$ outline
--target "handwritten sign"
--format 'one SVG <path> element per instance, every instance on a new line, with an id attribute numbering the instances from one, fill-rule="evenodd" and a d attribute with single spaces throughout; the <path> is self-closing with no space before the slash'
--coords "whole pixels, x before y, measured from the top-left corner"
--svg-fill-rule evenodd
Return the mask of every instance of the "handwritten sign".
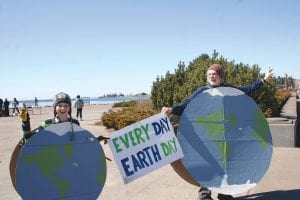
<path id="1" fill-rule="evenodd" d="M 165 165 L 182 158 L 183 156 L 182 150 L 174 133 L 174 131 L 169 119 L 166 115 L 160 113 L 119 130 L 112 133 L 109 141 L 109 145 L 124 182 L 127 183 L 132 181 Z"/>

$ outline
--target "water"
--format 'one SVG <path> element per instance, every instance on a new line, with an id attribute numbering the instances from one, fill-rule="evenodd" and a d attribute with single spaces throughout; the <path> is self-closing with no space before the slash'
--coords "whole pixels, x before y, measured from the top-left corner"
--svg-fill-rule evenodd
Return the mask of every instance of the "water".
<path id="1" fill-rule="evenodd" d="M 82 98 L 84 101 L 86 105 L 87 103 L 86 99 L 87 100 L 89 100 L 90 104 L 90 105 L 107 104 L 115 103 L 119 102 L 135 100 L 142 100 L 147 99 L 150 97 L 148 96 L 126 96 L 124 97 L 109 97 L 97 98 L 93 98 L 85 99 L 87 98 Z M 45 100 L 38 100 L 38 106 L 42 107 L 46 107 L 53 106 L 53 99 L 47 99 Z M 19 107 L 22 107 L 22 103 L 26 103 L 27 106 L 34 106 L 34 100 L 28 100 L 24 101 L 19 101 Z M 76 100 L 77 99 L 72 99 L 72 104 L 73 106 Z M 11 103 L 10 106 L 12 106 L 12 102 L 9 103 Z"/>

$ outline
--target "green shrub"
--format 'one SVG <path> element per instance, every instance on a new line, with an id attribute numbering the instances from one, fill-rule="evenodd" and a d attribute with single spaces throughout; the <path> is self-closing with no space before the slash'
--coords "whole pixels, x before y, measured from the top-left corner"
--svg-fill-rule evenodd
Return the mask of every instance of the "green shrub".
<path id="1" fill-rule="evenodd" d="M 289 91 L 285 90 L 277 90 L 274 85 L 267 84 L 269 85 L 265 86 L 258 91 L 255 92 L 254 99 L 261 109 L 264 114 L 265 117 L 279 117 L 282 108 L 290 96 L 290 95 Z"/>
<path id="2" fill-rule="evenodd" d="M 115 103 L 114 102 L 113 107 L 133 107 L 137 105 L 137 101 L 131 100 L 133 101 L 126 101 Z"/>
<path id="3" fill-rule="evenodd" d="M 282 108 L 286 102 L 289 98 L 290 96 L 290 92 L 287 90 L 278 90 L 275 95 L 275 99 L 276 97 L 277 103 L 275 107 L 274 105 L 274 110 L 272 116 L 279 116 L 281 112 Z"/>
<path id="4" fill-rule="evenodd" d="M 157 111 L 153 110 L 154 109 L 143 107 L 145 108 L 130 107 L 129 108 L 125 108 L 121 110 L 115 111 L 111 111 L 107 113 L 104 113 L 101 119 L 102 120 L 102 124 L 107 128 L 112 128 L 116 130 L 118 130 L 136 122 L 149 117 L 157 113 Z"/>

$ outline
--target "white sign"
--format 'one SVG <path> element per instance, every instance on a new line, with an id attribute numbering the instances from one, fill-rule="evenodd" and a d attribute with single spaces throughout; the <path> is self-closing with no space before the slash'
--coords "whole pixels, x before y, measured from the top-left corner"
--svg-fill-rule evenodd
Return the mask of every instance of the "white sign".
<path id="1" fill-rule="evenodd" d="M 127 183 L 132 181 L 140 177 L 165 165 L 182 158 L 183 156 L 181 147 L 176 137 L 172 126 L 167 116 L 161 113 L 160 113 L 119 130 L 112 133 L 109 141 L 109 145 L 124 182 Z"/>

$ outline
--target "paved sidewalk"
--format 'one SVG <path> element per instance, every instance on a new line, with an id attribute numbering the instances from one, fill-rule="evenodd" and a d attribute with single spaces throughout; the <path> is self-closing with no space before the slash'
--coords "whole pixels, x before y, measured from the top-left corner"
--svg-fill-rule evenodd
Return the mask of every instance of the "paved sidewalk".
<path id="1" fill-rule="evenodd" d="M 98 199 L 109 200 L 163 200 L 196 200 L 198 188 L 186 182 L 177 175 L 170 166 L 166 166 L 126 185 L 123 182 L 114 161 L 111 162 L 107 161 L 107 179 L 103 191 Z M 275 147 L 273 150 L 273 155 L 270 167 L 267 173 L 258 185 L 247 193 L 239 195 L 238 199 L 278 200 L 299 199 L 300 193 L 300 148 L 287 148 Z M 0 199 L 10 200 L 21 199 L 13 187 L 10 179 L 9 170 L 9 163 L 11 154 L 14 148 L 21 136 L 20 122 L 18 117 L 10 117 L 6 118 L 2 117 L 0 121 Z M 81 122 L 81 126 L 97 136 L 101 134 L 109 135 L 109 131 L 102 126 L 94 126 L 95 122 L 99 120 L 102 113 L 108 111 L 112 105 L 94 105 L 85 107 L 83 112 L 85 120 Z M 31 115 L 32 128 L 37 127 L 44 119 L 52 117 L 53 108 L 43 108 L 41 115 Z M 103 145 L 106 156 L 112 158 L 108 145 Z M 216 194 L 213 194 L 216 200 Z"/>

